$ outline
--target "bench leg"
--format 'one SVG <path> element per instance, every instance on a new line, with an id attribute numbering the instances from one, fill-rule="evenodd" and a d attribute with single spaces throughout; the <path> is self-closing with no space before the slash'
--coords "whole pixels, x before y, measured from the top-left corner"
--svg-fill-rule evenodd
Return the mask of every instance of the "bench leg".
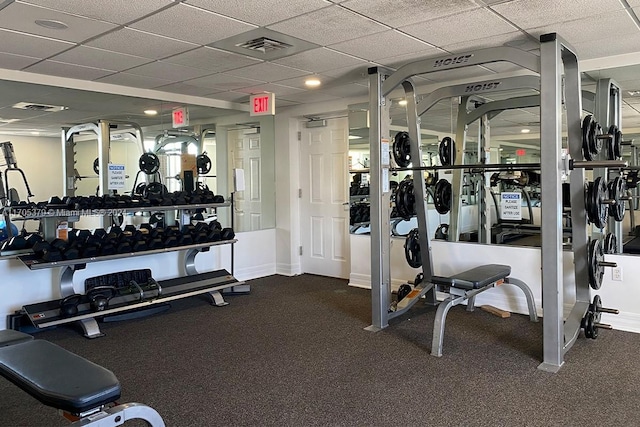
<path id="1" fill-rule="evenodd" d="M 130 420 L 137 419 L 143 420 L 151 427 L 165 427 L 164 421 L 156 410 L 146 405 L 137 403 L 126 403 L 104 410 L 81 419 L 71 424 L 73 426 L 108 427 L 119 426 Z"/>
<path id="2" fill-rule="evenodd" d="M 438 306 L 435 317 L 434 324 L 431 356 L 442 357 L 442 351 L 444 335 L 446 317 L 450 308 L 458 304 L 465 297 L 449 297 L 440 303 Z"/>
<path id="3" fill-rule="evenodd" d="M 514 285 L 520 288 L 524 293 L 526 298 L 529 311 L 530 319 L 533 322 L 537 322 L 538 320 L 534 299 L 532 292 L 528 286 L 522 281 L 518 279 L 509 276 L 506 280 L 507 283 Z"/>
<path id="4" fill-rule="evenodd" d="M 468 299 L 467 308 L 466 310 L 469 312 L 473 312 L 475 308 L 475 295 Z"/>
<path id="5" fill-rule="evenodd" d="M 85 337 L 91 339 L 101 337 L 105 334 L 101 332 L 98 324 L 95 318 L 87 318 L 79 320 L 79 322 L 83 330 Z"/>

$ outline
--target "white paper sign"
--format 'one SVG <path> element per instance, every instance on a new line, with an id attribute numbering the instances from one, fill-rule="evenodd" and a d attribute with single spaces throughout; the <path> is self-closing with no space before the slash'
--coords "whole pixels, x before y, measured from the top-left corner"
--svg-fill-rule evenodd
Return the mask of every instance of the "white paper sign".
<path id="1" fill-rule="evenodd" d="M 501 195 L 501 220 L 522 220 L 521 196 L 521 192 L 502 192 Z"/>
<path id="2" fill-rule="evenodd" d="M 109 163 L 108 166 L 108 190 L 121 189 L 125 189 L 125 166 L 118 164 L 113 164 Z"/>
<path id="3" fill-rule="evenodd" d="M 384 168 L 384 166 L 389 166 L 390 164 L 389 139 L 383 138 L 382 137 L 381 144 L 381 164 Z"/>

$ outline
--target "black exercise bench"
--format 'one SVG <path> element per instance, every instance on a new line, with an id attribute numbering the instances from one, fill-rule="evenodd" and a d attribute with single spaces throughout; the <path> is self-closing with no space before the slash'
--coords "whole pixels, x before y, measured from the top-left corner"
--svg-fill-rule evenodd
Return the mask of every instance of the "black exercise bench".
<path id="1" fill-rule="evenodd" d="M 516 286 L 524 292 L 528 307 L 530 320 L 534 322 L 538 320 L 532 291 L 523 281 L 510 277 L 511 267 L 507 265 L 492 264 L 476 267 L 450 277 L 432 276 L 431 282 L 435 285 L 437 290 L 448 293 L 449 297 L 440 303 L 436 312 L 434 324 L 431 355 L 442 357 L 442 351 L 446 316 L 451 307 L 455 306 L 467 301 L 467 311 L 473 311 L 475 307 L 475 297 L 480 293 L 504 283 L 508 283 Z"/>
<path id="2" fill-rule="evenodd" d="M 13 330 L 0 330 L 0 374 L 42 403 L 65 412 L 65 418 L 77 420 L 70 425 L 99 427 L 118 426 L 131 419 L 142 419 L 152 427 L 164 427 L 165 425 L 159 414 L 152 408 L 143 404 L 133 403 L 118 405 L 115 401 L 120 398 L 121 390 L 119 381 L 111 371 L 47 341 L 41 340 L 34 340 L 32 336 Z"/>

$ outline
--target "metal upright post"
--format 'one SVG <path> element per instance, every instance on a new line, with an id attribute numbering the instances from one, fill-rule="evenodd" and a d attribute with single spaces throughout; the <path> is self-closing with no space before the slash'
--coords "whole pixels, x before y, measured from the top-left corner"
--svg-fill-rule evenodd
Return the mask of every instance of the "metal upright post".
<path id="1" fill-rule="evenodd" d="M 108 167 L 109 159 L 110 137 L 110 130 L 108 121 L 101 120 L 99 123 L 99 131 L 97 137 L 98 142 L 99 164 L 99 191 L 98 195 L 101 196 L 108 193 Z"/>
<path id="2" fill-rule="evenodd" d="M 542 198 L 541 223 L 542 246 L 541 251 L 542 276 L 543 328 L 543 362 L 538 368 L 546 371 L 557 372 L 563 364 L 564 329 L 563 324 L 563 306 L 564 300 L 562 258 L 562 198 L 560 180 L 562 137 L 562 69 L 560 45 L 554 33 L 541 36 L 541 109 L 541 193 Z"/>
<path id="3" fill-rule="evenodd" d="M 370 223 L 372 315 L 372 323 L 366 330 L 376 331 L 387 327 L 389 316 L 388 312 L 391 300 L 390 248 L 389 195 L 389 169 L 390 165 L 389 156 L 389 108 L 386 97 L 382 93 L 382 83 L 385 77 L 381 69 L 372 66 L 369 71 L 370 109 L 370 128 L 369 132 L 370 142 Z"/>
<path id="4" fill-rule="evenodd" d="M 451 208 L 449 214 L 449 225 L 448 240 L 456 242 L 459 241 L 460 231 L 460 216 L 462 209 L 462 201 L 461 197 L 463 181 L 463 170 L 453 170 L 451 181 L 452 188 L 451 203 Z M 454 164 L 458 165 L 464 163 L 464 152 L 466 148 L 466 140 L 468 128 L 466 118 L 468 114 L 467 109 L 467 104 L 469 100 L 469 95 L 461 97 L 456 123 L 456 155 Z"/>

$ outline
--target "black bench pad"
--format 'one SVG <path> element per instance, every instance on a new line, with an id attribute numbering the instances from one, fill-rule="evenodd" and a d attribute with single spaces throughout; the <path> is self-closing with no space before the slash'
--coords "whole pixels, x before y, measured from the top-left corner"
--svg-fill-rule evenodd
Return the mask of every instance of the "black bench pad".
<path id="1" fill-rule="evenodd" d="M 30 341 L 0 348 L 0 374 L 18 386 L 45 405 L 73 413 L 80 413 L 114 401 L 120 397 L 121 391 L 119 382 L 112 372 L 54 344 L 43 340 Z"/>
<path id="2" fill-rule="evenodd" d="M 33 336 L 17 331 L 9 329 L 0 330 L 0 347 L 3 347 L 21 343 L 33 340 Z"/>
<path id="3" fill-rule="evenodd" d="M 499 280 L 504 279 L 510 275 L 511 267 L 507 265 L 491 264 L 477 267 L 463 272 L 450 277 L 433 276 L 431 281 L 435 284 L 449 286 L 467 290 L 478 289 L 493 283 Z"/>

